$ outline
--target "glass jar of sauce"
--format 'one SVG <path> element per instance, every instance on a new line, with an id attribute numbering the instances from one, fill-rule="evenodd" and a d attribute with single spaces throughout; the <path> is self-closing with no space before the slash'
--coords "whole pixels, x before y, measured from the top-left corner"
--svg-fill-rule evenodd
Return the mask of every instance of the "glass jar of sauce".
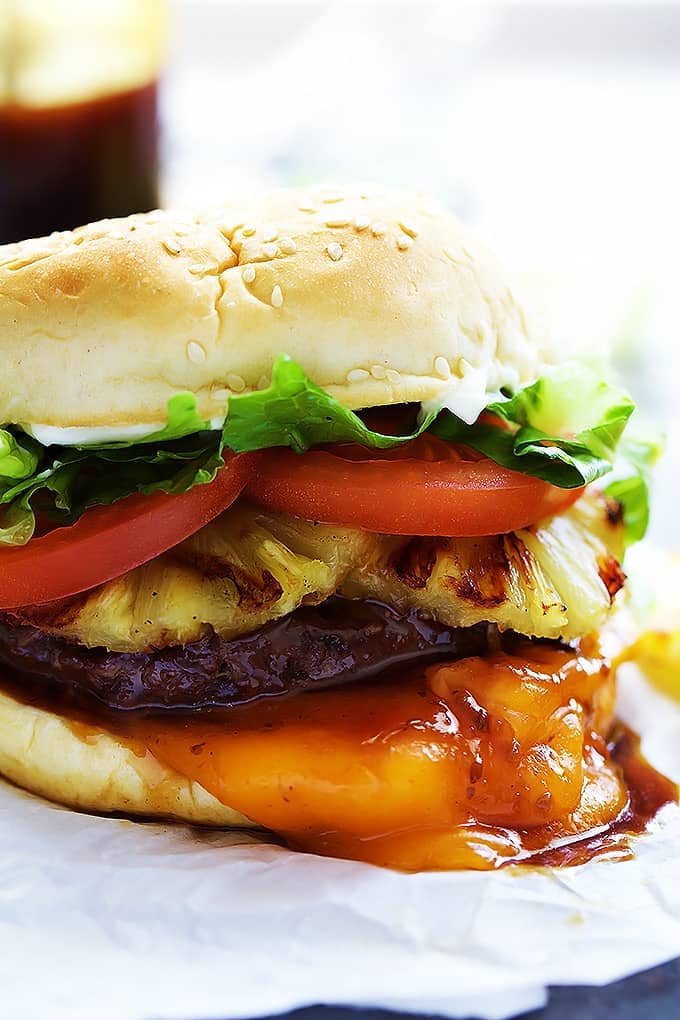
<path id="1" fill-rule="evenodd" d="M 112 0 L 106 3 L 83 0 L 0 0 L 0 243 L 69 228 L 101 218 L 145 211 L 158 205 L 158 81 L 165 45 L 166 24 L 164 0 Z"/>

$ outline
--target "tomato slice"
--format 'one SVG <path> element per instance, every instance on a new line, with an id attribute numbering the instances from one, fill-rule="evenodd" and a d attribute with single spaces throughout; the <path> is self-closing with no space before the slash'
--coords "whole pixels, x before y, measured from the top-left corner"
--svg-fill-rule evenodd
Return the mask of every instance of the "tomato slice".
<path id="1" fill-rule="evenodd" d="M 237 455 L 225 453 L 225 463 L 211 484 L 196 486 L 184 494 L 155 493 L 150 495 L 134 495 L 111 505 L 91 508 L 73 525 L 55 529 L 21 547 L 0 549 L 0 609 L 12 609 L 24 605 L 37 605 L 76 594 L 112 579 L 146 562 L 185 539 L 215 518 L 240 495 L 260 455 L 247 453 Z"/>
<path id="2" fill-rule="evenodd" d="M 583 490 L 562 490 L 538 479 L 509 470 L 482 456 L 428 435 L 402 447 L 386 451 L 370 451 L 348 444 L 298 455 L 284 448 L 270 452 L 247 487 L 247 494 L 267 507 L 326 524 L 353 526 L 372 532 L 403 535 L 454 536 L 481 536 L 508 533 L 565 510 L 577 500 Z"/>

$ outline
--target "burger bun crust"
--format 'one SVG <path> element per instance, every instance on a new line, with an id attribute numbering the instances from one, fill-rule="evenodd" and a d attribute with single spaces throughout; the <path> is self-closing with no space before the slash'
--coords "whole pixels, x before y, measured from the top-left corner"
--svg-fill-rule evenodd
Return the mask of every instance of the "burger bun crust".
<path id="1" fill-rule="evenodd" d="M 0 692 L 0 773 L 18 786 L 52 801 L 80 811 L 164 819 L 208 826 L 236 828 L 257 828 L 246 817 L 221 803 L 201 786 L 162 764 L 143 747 L 124 742 L 109 732 L 68 720 L 48 710 L 25 703 L 4 692 Z"/>
<path id="2" fill-rule="evenodd" d="M 96 428 L 159 427 L 167 420 L 167 400 L 178 391 L 194 392 L 203 419 L 223 418 L 229 396 L 267 386 L 277 355 L 286 354 L 349 408 L 434 399 L 474 376 L 476 386 L 489 390 L 533 380 L 542 362 L 542 339 L 530 324 L 499 264 L 456 218 L 418 195 L 355 189 L 337 192 L 321 188 L 276 191 L 227 203 L 205 214 L 157 212 L 95 223 L 74 231 L 0 247 L 0 340 L 3 368 L 0 380 L 0 422 L 32 426 Z"/>

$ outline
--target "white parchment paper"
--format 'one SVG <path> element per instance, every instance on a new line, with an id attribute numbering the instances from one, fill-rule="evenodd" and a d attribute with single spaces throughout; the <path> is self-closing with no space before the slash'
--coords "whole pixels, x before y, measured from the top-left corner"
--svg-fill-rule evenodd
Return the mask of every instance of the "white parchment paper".
<path id="1" fill-rule="evenodd" d="M 597 862 L 557 872 L 506 868 L 500 872 L 404 875 L 364 865 L 290 853 L 278 847 L 249 844 L 240 836 L 78 815 L 0 784 L 0 1014 L 4 1020 L 196 1020 L 263 1015 L 317 1002 L 383 1006 L 455 1016 L 508 1017 L 543 1003 L 547 984 L 605 983 L 680 955 L 680 809 L 667 807 L 650 834 L 637 840 L 635 860 L 617 863 Z M 650 689 L 630 668 L 622 681 L 621 714 L 648 735 L 644 747 L 651 759 L 680 781 L 680 708 Z"/>

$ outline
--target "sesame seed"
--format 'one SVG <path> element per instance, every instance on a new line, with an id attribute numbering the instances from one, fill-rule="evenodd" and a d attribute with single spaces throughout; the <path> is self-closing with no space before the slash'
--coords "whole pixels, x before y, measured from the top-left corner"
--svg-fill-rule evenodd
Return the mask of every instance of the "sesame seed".
<path id="1" fill-rule="evenodd" d="M 377 379 L 384 379 L 386 376 L 386 367 L 380 364 L 376 364 L 371 367 L 370 372 L 373 377 Z"/>
<path id="2" fill-rule="evenodd" d="M 472 253 L 464 246 L 463 245 L 462 250 L 467 259 L 471 261 L 474 261 L 474 257 Z"/>
<path id="3" fill-rule="evenodd" d="M 408 250 L 412 246 L 413 242 L 412 238 L 406 235 L 400 235 L 396 241 L 396 245 L 399 250 Z"/>
<path id="4" fill-rule="evenodd" d="M 372 234 L 377 237 L 384 236 L 387 231 L 387 227 L 385 223 L 379 221 L 373 223 L 371 227 Z"/>
<path id="5" fill-rule="evenodd" d="M 330 258 L 334 261 L 339 261 L 343 255 L 343 251 L 342 246 L 336 242 L 332 242 L 327 245 L 326 251 Z"/>
<path id="6" fill-rule="evenodd" d="M 262 250 L 265 257 L 270 258 L 275 258 L 278 250 L 278 247 L 276 243 L 271 243 L 264 243 Z"/>
<path id="7" fill-rule="evenodd" d="M 298 207 L 299 211 L 310 213 L 316 213 L 317 211 L 316 207 L 309 205 L 301 205 Z"/>
<path id="8" fill-rule="evenodd" d="M 358 368 L 352 370 L 347 373 L 347 382 L 350 383 L 359 382 L 369 378 L 369 372 L 363 369 Z"/>
<path id="9" fill-rule="evenodd" d="M 354 224 L 356 231 L 361 231 L 368 228 L 370 221 L 368 217 L 363 215 L 360 215 L 355 218 Z"/>
<path id="10" fill-rule="evenodd" d="M 217 387 L 211 390 L 211 395 L 212 399 L 216 402 L 221 403 L 228 401 L 229 397 L 231 393 L 230 389 L 222 387 Z"/>
<path id="11" fill-rule="evenodd" d="M 245 237 L 250 237 L 256 234 L 256 227 L 251 224 L 245 224 L 242 229 L 242 235 Z"/>
<path id="12" fill-rule="evenodd" d="M 246 387 L 244 379 L 239 375 L 231 373 L 227 375 L 226 380 L 231 390 L 238 393 L 243 391 Z"/>
<path id="13" fill-rule="evenodd" d="M 276 240 L 278 236 L 278 232 L 275 228 L 271 227 L 267 227 L 263 233 L 263 242 L 272 242 Z"/>
<path id="14" fill-rule="evenodd" d="M 393 369 L 386 369 L 386 378 L 389 383 L 396 385 L 401 382 L 401 377 L 399 372 Z"/>
<path id="15" fill-rule="evenodd" d="M 448 360 L 442 356 L 437 356 L 434 361 L 434 370 L 437 375 L 444 379 L 448 379 L 451 375 L 451 369 Z"/>
<path id="16" fill-rule="evenodd" d="M 322 197 L 322 203 L 327 204 L 331 204 L 340 202 L 344 201 L 345 197 L 342 193 L 338 192 L 331 192 Z"/>
<path id="17" fill-rule="evenodd" d="M 195 341 L 190 341 L 187 345 L 186 351 L 188 359 L 195 364 L 203 363 L 206 359 L 206 352 L 204 347 L 199 343 Z"/>
<path id="18" fill-rule="evenodd" d="M 281 288 L 278 284 L 273 287 L 271 298 L 271 302 L 272 306 L 276 308 L 280 308 L 283 304 L 283 296 Z"/>
<path id="19" fill-rule="evenodd" d="M 248 284 L 252 283 L 255 279 L 256 275 L 256 271 L 254 265 L 247 265 L 243 270 L 242 274 L 242 278 L 245 283 Z"/>
<path id="20" fill-rule="evenodd" d="M 163 247 L 169 255 L 176 256 L 181 254 L 181 248 L 172 241 L 165 240 L 161 242 Z"/>
<path id="21" fill-rule="evenodd" d="M 280 240 L 279 245 L 281 252 L 288 255 L 292 255 L 297 251 L 297 247 L 296 243 L 291 237 L 285 237 Z"/>
<path id="22" fill-rule="evenodd" d="M 188 272 L 194 275 L 203 275 L 209 272 L 209 267 L 204 264 L 199 263 L 195 263 L 188 267 Z"/>
<path id="23" fill-rule="evenodd" d="M 455 265 L 459 265 L 460 259 L 452 249 L 446 248 L 443 249 L 443 253 L 447 259 Z"/>
<path id="24" fill-rule="evenodd" d="M 404 221 L 400 221 L 398 225 L 403 232 L 411 238 L 414 239 L 417 237 L 417 232 L 415 228 L 409 223 Z"/>
<path id="25" fill-rule="evenodd" d="M 330 218 L 325 221 L 325 226 L 329 228 L 338 228 L 345 227 L 349 225 L 351 221 L 348 217 L 339 217 L 335 218 Z"/>

